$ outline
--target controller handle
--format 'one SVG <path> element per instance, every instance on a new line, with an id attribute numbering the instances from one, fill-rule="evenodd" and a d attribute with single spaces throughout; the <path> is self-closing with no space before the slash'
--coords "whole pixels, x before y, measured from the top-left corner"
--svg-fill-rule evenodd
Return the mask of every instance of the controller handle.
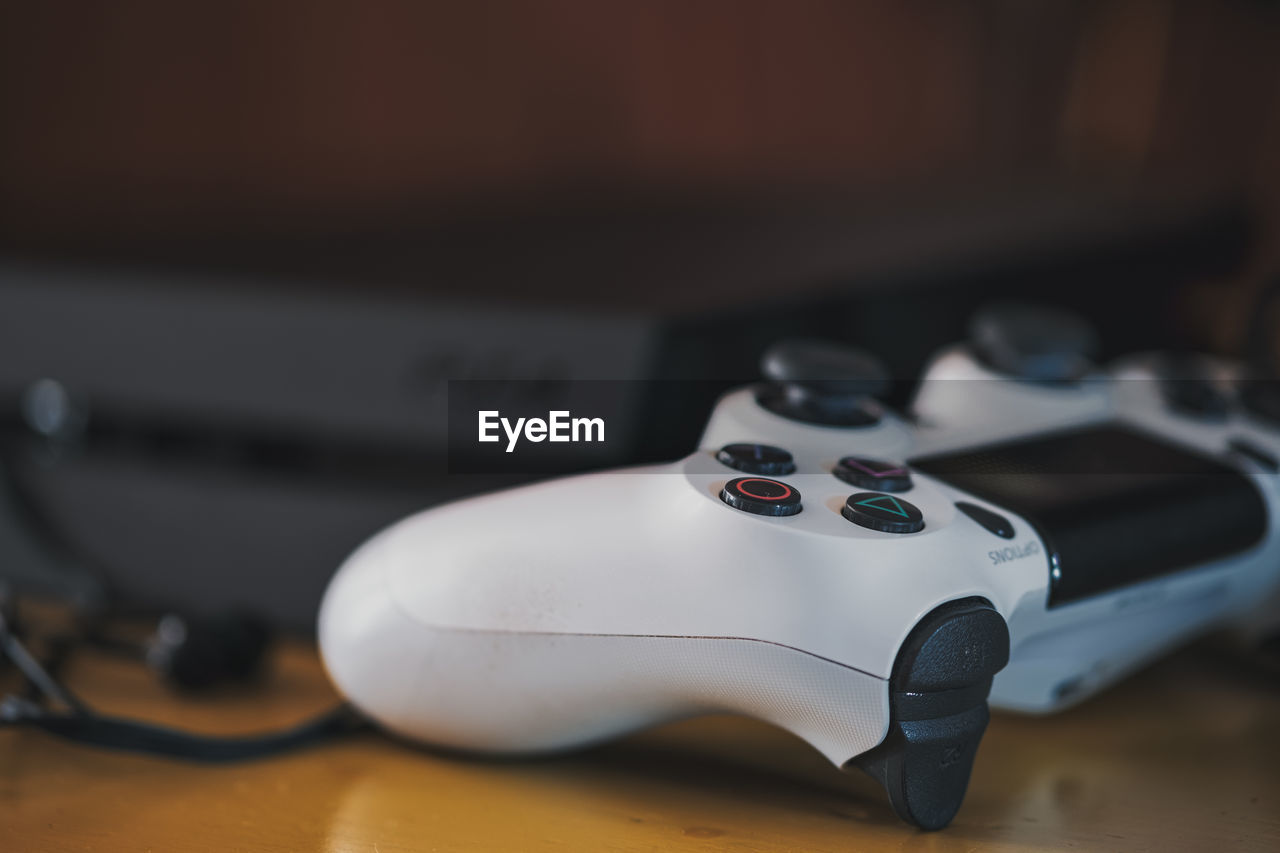
<path id="1" fill-rule="evenodd" d="M 789 419 L 826 426 L 871 426 L 879 421 L 880 411 L 871 398 L 884 392 L 889 386 L 888 371 L 880 360 L 866 351 L 816 339 L 791 338 L 780 341 L 769 347 L 762 356 L 762 371 L 769 383 L 758 393 L 757 400 L 764 408 Z"/>

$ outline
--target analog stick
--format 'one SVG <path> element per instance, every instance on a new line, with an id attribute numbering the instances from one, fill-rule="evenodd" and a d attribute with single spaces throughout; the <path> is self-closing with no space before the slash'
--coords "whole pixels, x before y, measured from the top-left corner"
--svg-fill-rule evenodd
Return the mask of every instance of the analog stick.
<path id="1" fill-rule="evenodd" d="M 974 354 L 985 364 L 996 371 L 1023 380 L 1046 383 L 1075 382 L 1090 372 L 1099 347 L 1099 339 L 1092 326 L 1084 319 L 1069 311 L 1044 306 L 1007 302 L 985 306 L 972 317 L 969 326 L 969 341 Z"/>
<path id="2" fill-rule="evenodd" d="M 887 390 L 889 383 L 888 369 L 876 357 L 865 351 L 821 340 L 807 339 L 783 339 L 766 350 L 762 358 L 762 371 L 769 383 L 757 394 L 757 400 L 764 408 L 789 419 L 826 426 L 869 426 L 879 422 L 881 408 L 871 399 Z"/>

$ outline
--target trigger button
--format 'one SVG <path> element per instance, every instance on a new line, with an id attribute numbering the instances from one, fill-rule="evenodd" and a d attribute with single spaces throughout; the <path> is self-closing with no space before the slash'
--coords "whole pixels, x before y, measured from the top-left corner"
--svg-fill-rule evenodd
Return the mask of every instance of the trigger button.
<path id="1" fill-rule="evenodd" d="M 951 821 L 963 801 L 976 751 L 989 720 L 987 701 L 993 677 L 1009 660 L 1009 633 L 1004 619 L 990 604 L 980 599 L 965 599 L 940 606 L 921 620 L 908 636 L 898 654 L 889 683 L 890 723 L 884 742 L 853 761 L 882 784 L 896 813 L 908 822 L 927 830 L 940 829 Z"/>

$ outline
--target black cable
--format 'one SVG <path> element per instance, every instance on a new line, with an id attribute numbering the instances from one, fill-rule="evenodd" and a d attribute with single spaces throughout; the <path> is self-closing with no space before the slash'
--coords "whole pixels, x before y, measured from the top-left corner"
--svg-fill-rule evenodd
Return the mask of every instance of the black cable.
<path id="1" fill-rule="evenodd" d="M 52 576 L 76 588 L 77 609 L 88 621 L 99 621 L 107 612 L 121 610 L 110 580 L 111 574 L 104 565 L 75 545 L 61 526 L 33 495 L 33 490 L 23 474 L 21 457 L 30 456 L 21 449 L 35 439 L 16 436 L 0 428 L 0 510 L 10 514 L 13 524 L 20 529 L 31 546 L 44 556 L 42 563 L 45 576 Z"/>
<path id="2" fill-rule="evenodd" d="M 0 616 L 0 649 L 4 654 L 24 675 L 32 687 L 40 696 L 58 701 L 79 715 L 93 713 L 88 704 L 54 678 L 48 671 L 7 628 Z"/>
<path id="3" fill-rule="evenodd" d="M 10 629 L 0 615 L 0 649 L 46 699 L 56 700 L 69 710 L 57 711 L 29 698 L 11 695 L 0 701 L 0 726 L 29 726 L 78 743 L 131 752 L 209 762 L 228 762 L 269 756 L 367 728 L 369 724 L 345 703 L 289 729 L 249 736 L 222 736 L 202 735 L 155 724 L 101 714 L 52 676 Z"/>
<path id="4" fill-rule="evenodd" d="M 246 736 L 224 736 L 202 735 L 155 724 L 101 714 L 67 687 L 21 641 L 16 627 L 0 608 L 0 660 L 9 659 L 27 680 L 27 695 L 11 695 L 0 699 L 0 726 L 28 726 L 79 743 L 120 750 L 208 762 L 236 761 L 268 756 L 366 728 L 370 725 L 346 703 L 285 730 Z M 94 587 L 93 627 L 82 640 L 93 640 L 109 610 L 120 610 L 104 568 L 78 551 L 47 513 L 42 512 L 17 472 L 15 444 L 10 435 L 0 432 L 0 496 L 9 498 L 2 503 L 16 515 L 16 520 L 58 569 L 81 576 Z M 49 706 L 50 701 L 63 707 L 56 709 Z M 78 608 L 85 615 L 85 601 Z M 64 641 L 63 653 L 71 646 Z"/>
<path id="5" fill-rule="evenodd" d="M 202 735 L 154 724 L 110 716 L 91 711 L 84 713 L 50 711 L 28 700 L 10 696 L 0 702 L 0 725 L 26 725 L 74 742 L 117 750 L 213 763 L 231 762 L 271 756 L 337 736 L 356 732 L 368 726 L 348 705 L 341 705 L 321 715 L 288 729 L 257 735 L 234 737 Z"/>

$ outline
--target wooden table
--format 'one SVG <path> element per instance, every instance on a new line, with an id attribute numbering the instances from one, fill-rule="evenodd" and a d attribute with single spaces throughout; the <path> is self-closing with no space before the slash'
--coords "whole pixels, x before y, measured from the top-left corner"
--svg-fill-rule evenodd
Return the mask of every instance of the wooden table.
<path id="1" fill-rule="evenodd" d="M 720 716 L 675 724 L 583 753 L 541 761 L 497 762 L 442 756 L 372 733 L 276 759 L 219 768 L 125 755 L 66 744 L 34 731 L 0 731 L 0 850 L 10 853 L 37 851 L 276 851 L 681 850 L 1010 850 L 1075 848 L 1085 850 L 1280 850 L 1280 684 L 1212 650 L 1201 648 L 1181 653 L 1077 709 L 1049 719 L 996 714 L 980 752 L 966 803 L 950 829 L 926 835 L 901 825 L 871 781 L 835 770 L 801 741 L 762 724 Z M 67 679 L 104 709 L 211 732 L 241 732 L 287 724 L 323 709 L 335 700 L 311 647 L 296 643 L 280 651 L 272 677 L 260 687 L 198 700 L 175 697 L 153 682 L 140 666 L 84 653 L 71 668 Z"/>

